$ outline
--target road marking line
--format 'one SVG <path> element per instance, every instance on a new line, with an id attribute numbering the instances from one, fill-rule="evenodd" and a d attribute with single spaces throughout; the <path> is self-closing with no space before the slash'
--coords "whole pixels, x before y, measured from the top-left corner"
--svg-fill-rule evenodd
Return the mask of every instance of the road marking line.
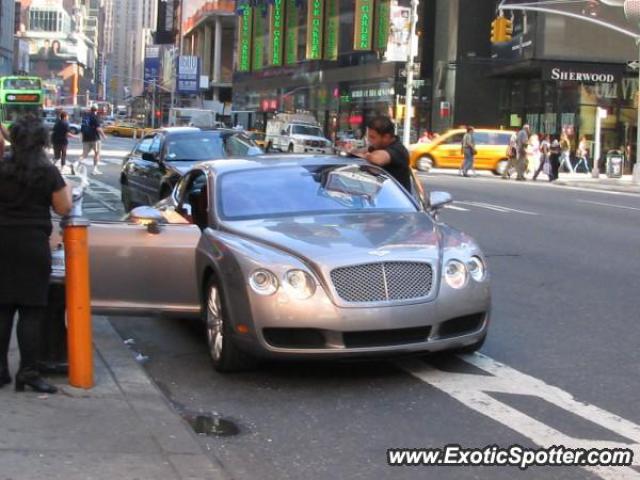
<path id="1" fill-rule="evenodd" d="M 609 207 L 616 208 L 625 209 L 629 210 L 640 211 L 640 208 L 634 207 L 604 203 L 592 201 L 584 200 L 577 200 L 578 203 L 583 203 L 596 205 Z"/>
<path id="2" fill-rule="evenodd" d="M 461 359 L 492 375 L 488 376 L 465 373 L 444 372 L 418 359 L 410 359 L 397 362 L 398 366 L 420 380 L 442 391 L 460 402 L 467 407 L 500 423 L 531 440 L 538 445 L 548 447 L 560 444 L 570 448 L 630 448 L 634 454 L 634 466 L 640 465 L 640 426 L 598 407 L 575 400 L 571 394 L 496 361 L 482 354 L 477 353 L 472 355 L 460 355 Z M 581 417 L 634 442 L 633 444 L 571 437 L 492 397 L 489 393 L 505 393 L 538 397 L 570 413 Z M 621 478 L 640 479 L 640 473 L 629 467 L 582 467 L 604 479 L 616 480 Z"/>
<path id="3" fill-rule="evenodd" d="M 490 210 L 495 211 L 502 213 L 518 213 L 526 215 L 536 216 L 540 215 L 538 213 L 501 206 L 482 202 L 458 201 L 456 203 L 483 208 Z"/>
<path id="4" fill-rule="evenodd" d="M 106 191 L 118 196 L 119 198 L 121 193 L 120 190 L 110 185 L 100 181 L 93 178 L 90 178 L 90 184 L 96 185 L 97 186 L 105 190 Z"/>
<path id="5" fill-rule="evenodd" d="M 468 212 L 469 210 L 465 208 L 460 207 L 453 205 L 447 205 L 446 204 L 445 209 Z"/>

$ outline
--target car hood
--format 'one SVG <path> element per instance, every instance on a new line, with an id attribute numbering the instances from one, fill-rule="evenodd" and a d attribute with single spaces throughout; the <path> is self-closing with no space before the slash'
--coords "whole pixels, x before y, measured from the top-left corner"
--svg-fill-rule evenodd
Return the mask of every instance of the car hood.
<path id="1" fill-rule="evenodd" d="M 288 252 L 309 263 L 321 263 L 326 267 L 349 264 L 366 263 L 394 260 L 431 260 L 435 261 L 439 258 L 440 244 L 440 232 L 428 214 L 417 212 L 415 213 L 390 213 L 344 214 L 294 217 L 275 219 L 230 222 L 225 225 L 235 233 Z"/>

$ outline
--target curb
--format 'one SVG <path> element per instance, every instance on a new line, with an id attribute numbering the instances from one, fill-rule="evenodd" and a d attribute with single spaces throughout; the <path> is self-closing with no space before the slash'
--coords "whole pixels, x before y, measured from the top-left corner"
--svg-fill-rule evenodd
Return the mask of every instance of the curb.
<path id="1" fill-rule="evenodd" d="M 196 435 L 178 414 L 145 371 L 133 357 L 131 351 L 127 348 L 106 317 L 93 316 L 94 345 L 98 356 L 104 363 L 124 399 L 161 450 L 167 461 L 171 464 L 179 479 L 228 480 L 232 478 L 224 470 L 221 464 L 215 462 L 203 450 Z"/>

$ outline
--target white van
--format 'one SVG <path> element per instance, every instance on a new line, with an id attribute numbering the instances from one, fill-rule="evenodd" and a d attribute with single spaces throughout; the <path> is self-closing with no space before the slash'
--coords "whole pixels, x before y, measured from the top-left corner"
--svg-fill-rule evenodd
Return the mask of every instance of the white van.
<path id="1" fill-rule="evenodd" d="M 267 122 L 265 141 L 267 152 L 274 149 L 280 151 L 292 153 L 302 153 L 333 154 L 334 150 L 331 141 L 325 137 L 323 132 L 318 123 L 313 116 L 306 114 L 279 114 Z"/>

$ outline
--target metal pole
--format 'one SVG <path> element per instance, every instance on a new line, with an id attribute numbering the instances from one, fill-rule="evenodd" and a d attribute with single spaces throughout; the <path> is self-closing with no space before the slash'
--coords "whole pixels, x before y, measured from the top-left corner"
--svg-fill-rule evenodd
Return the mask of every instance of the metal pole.
<path id="1" fill-rule="evenodd" d="M 151 124 L 153 129 L 157 128 L 156 127 L 155 123 L 156 103 L 156 82 L 155 77 L 152 81 L 152 120 Z"/>
<path id="2" fill-rule="evenodd" d="M 419 0 L 411 0 L 410 29 L 409 50 L 406 69 L 407 73 L 404 120 L 403 135 L 403 142 L 407 147 L 410 143 L 411 125 L 413 114 L 413 99 L 414 77 L 414 59 L 416 55 L 414 38 L 416 34 L 416 28 L 418 13 Z"/>
<path id="3" fill-rule="evenodd" d="M 638 92 L 636 101 L 637 117 L 637 127 L 636 150 L 636 161 L 633 170 L 632 182 L 635 184 L 640 184 L 640 66 L 639 64 L 638 73 L 639 77 Z M 639 58 L 640 62 L 640 41 L 637 41 L 636 44 L 638 48 Z"/>
<path id="4" fill-rule="evenodd" d="M 592 178 L 599 178 L 599 171 L 598 164 L 601 154 L 601 137 L 602 111 L 601 107 L 597 106 L 596 109 L 595 137 L 595 146 L 594 150 L 593 161 Z"/>

